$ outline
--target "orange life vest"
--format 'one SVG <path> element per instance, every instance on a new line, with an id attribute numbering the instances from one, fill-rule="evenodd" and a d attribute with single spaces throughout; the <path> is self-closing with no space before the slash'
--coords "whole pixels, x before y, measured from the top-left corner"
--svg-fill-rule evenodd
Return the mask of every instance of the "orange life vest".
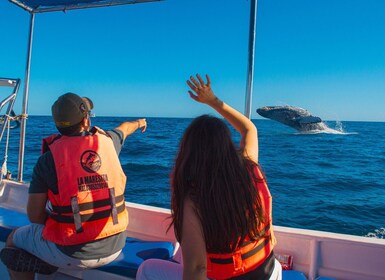
<path id="1" fill-rule="evenodd" d="M 124 231 L 128 225 L 128 214 L 125 207 L 124 196 L 126 177 L 122 169 L 111 138 L 103 130 L 97 129 L 94 135 L 78 136 L 61 136 L 50 143 L 49 147 L 54 159 L 58 183 L 58 194 L 49 189 L 48 197 L 53 209 L 45 224 L 42 237 L 57 244 L 66 246 L 85 243 L 110 236 Z"/>
<path id="2" fill-rule="evenodd" d="M 265 216 L 265 223 L 259 231 L 265 233 L 263 238 L 253 241 L 247 238 L 239 248 L 233 252 L 225 254 L 207 253 L 207 277 L 211 279 L 226 279 L 238 276 L 254 270 L 262 264 L 272 252 L 276 242 L 273 231 L 272 224 L 272 202 L 271 195 L 266 182 L 259 166 L 255 166 L 248 172 L 254 172 L 256 179 L 257 179 L 255 183 L 260 197 Z"/>
<path id="3" fill-rule="evenodd" d="M 52 135 L 47 137 L 42 140 L 42 145 L 41 154 L 43 154 L 48 151 L 49 151 L 49 147 L 53 142 L 61 137 L 61 135 L 59 134 L 54 134 Z"/>

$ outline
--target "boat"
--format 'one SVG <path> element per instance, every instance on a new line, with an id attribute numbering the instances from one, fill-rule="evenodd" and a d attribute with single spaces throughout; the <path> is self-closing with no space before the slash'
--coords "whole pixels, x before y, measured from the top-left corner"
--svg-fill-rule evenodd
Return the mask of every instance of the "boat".
<path id="1" fill-rule="evenodd" d="M 273 226 L 278 243 L 274 251 L 286 270 L 283 271 L 283 280 L 300 280 L 304 279 L 315 280 L 329 279 L 348 280 L 385 280 L 385 240 L 381 239 L 278 226 Z M 35 279 L 135 279 L 136 270 L 144 259 L 151 258 L 172 259 L 176 261 L 181 261 L 181 251 L 172 229 L 166 231 L 169 225 L 170 209 L 134 203 L 126 202 L 130 223 L 126 230 L 127 236 L 127 244 L 122 253 L 114 262 L 100 268 L 81 271 L 75 271 L 60 269 L 53 274 L 46 276 L 37 274 Z M 18 173 L 16 178 L 12 178 L 3 173 L 0 184 L 0 248 L 4 247 L 6 237 L 13 228 L 27 224 L 26 207 L 29 183 L 23 180 L 23 173 L 25 148 L 28 97 L 34 21 L 35 16 L 40 13 L 130 4 L 150 4 L 159 0 L 50 0 L 9 0 L 12 4 L 16 5 L 30 14 L 30 23 L 22 106 L 21 111 L 20 140 L 18 160 Z M 250 18 L 247 87 L 245 97 L 245 115 L 250 118 L 254 65 L 254 59 L 257 0 L 250 0 Z M 8 120 L 17 94 L 20 82 L 20 78 L 0 78 L 0 86 L 12 87 L 11 97 L 4 101 L 2 107 L 8 104 L 7 112 L 3 117 Z M 9 279 L 4 265 L 0 262 L 0 279 Z M 6 120 L 1 125 L 1 139 L 9 126 Z"/>

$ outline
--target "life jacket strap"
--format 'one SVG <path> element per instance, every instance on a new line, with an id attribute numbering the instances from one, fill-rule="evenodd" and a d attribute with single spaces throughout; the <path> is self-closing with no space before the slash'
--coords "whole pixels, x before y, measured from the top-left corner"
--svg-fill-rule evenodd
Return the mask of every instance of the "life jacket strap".
<path id="1" fill-rule="evenodd" d="M 99 200 L 96 201 L 79 204 L 78 205 L 80 211 L 84 211 L 88 210 L 95 209 L 107 206 L 111 206 L 111 200 L 112 199 L 108 198 L 107 199 Z M 73 206 L 56 206 L 52 205 L 52 211 L 60 215 L 61 214 L 69 214 L 73 212 L 72 207 Z M 118 204 L 124 201 L 124 194 L 117 196 L 115 196 L 115 204 Z"/>
<path id="2" fill-rule="evenodd" d="M 118 224 L 117 210 L 115 198 L 115 190 L 114 188 L 110 188 L 109 190 L 111 206 L 111 214 L 113 222 L 114 225 Z"/>
<path id="3" fill-rule="evenodd" d="M 212 263 L 223 264 L 229 264 L 234 263 L 239 262 L 240 260 L 244 260 L 256 254 L 261 250 L 269 243 L 271 238 L 270 233 L 270 224 L 268 224 L 261 230 L 260 231 L 261 236 L 265 236 L 263 237 L 263 241 L 259 244 L 253 249 L 245 253 L 235 256 L 227 258 L 214 258 L 210 257 L 210 259 Z M 240 247 L 239 246 L 240 249 L 245 248 L 245 247 L 250 245 L 250 244 L 258 242 L 259 241 L 251 240 L 247 240 L 249 241 L 244 241 Z"/>
<path id="4" fill-rule="evenodd" d="M 73 196 L 72 198 L 71 196 L 71 204 L 73 215 L 73 219 L 75 226 L 76 232 L 79 233 L 83 232 L 84 231 L 81 224 L 81 218 L 80 213 L 79 206 L 77 198 L 77 196 Z"/>
<path id="5" fill-rule="evenodd" d="M 110 217 L 111 215 L 111 209 L 106 209 L 108 210 L 105 210 L 89 214 L 78 214 L 80 217 L 80 223 L 81 223 L 98 220 Z M 66 223 L 71 224 L 75 223 L 75 227 L 76 227 L 77 219 L 79 219 L 75 214 L 66 216 L 64 215 L 60 215 L 52 213 L 51 212 L 50 218 L 60 223 Z M 123 204 L 116 207 L 117 213 L 118 214 L 123 213 L 125 209 L 125 205 L 123 202 Z"/>
<path id="6" fill-rule="evenodd" d="M 260 251 L 270 242 L 270 238 L 268 237 L 269 238 L 264 238 L 263 242 L 262 242 L 257 246 L 253 249 L 248 252 L 245 253 L 240 255 L 240 258 L 243 260 L 247 259 L 256 254 Z M 211 258 L 210 256 L 210 260 L 212 263 L 221 264 L 230 264 L 234 263 L 234 259 L 233 257 L 225 258 Z"/>

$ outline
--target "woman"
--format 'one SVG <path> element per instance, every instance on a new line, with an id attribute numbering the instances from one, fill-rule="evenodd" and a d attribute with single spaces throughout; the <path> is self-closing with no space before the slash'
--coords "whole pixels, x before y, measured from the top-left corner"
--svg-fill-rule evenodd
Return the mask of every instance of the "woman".
<path id="1" fill-rule="evenodd" d="M 227 125 L 217 118 L 206 115 L 196 118 L 186 130 L 180 144 L 171 180 L 172 186 L 172 222 L 177 240 L 182 244 L 183 266 L 175 263 L 155 260 L 150 260 L 143 263 L 138 272 L 138 279 L 243 279 L 281 279 L 281 265 L 274 259 L 273 249 L 275 242 L 272 226 L 272 201 L 265 179 L 258 164 L 258 140 L 257 129 L 249 119 L 216 97 L 211 88 L 210 78 L 206 74 L 207 84 L 198 74 L 195 79 L 192 75 L 187 83 L 190 88 L 190 97 L 196 101 L 209 105 L 225 118 L 241 135 L 240 149 L 236 149 Z"/>

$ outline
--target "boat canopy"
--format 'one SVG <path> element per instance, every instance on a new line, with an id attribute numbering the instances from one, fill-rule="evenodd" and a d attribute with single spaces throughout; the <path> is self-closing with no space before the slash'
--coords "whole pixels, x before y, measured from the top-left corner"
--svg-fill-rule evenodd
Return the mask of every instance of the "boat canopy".
<path id="1" fill-rule="evenodd" d="M 68 10 L 89 8 L 120 5 L 131 4 L 136 4 L 140 3 L 162 1 L 160 0 L 9 0 L 9 1 L 22 8 L 32 13 L 38 13 L 58 11 L 64 11 Z"/>

